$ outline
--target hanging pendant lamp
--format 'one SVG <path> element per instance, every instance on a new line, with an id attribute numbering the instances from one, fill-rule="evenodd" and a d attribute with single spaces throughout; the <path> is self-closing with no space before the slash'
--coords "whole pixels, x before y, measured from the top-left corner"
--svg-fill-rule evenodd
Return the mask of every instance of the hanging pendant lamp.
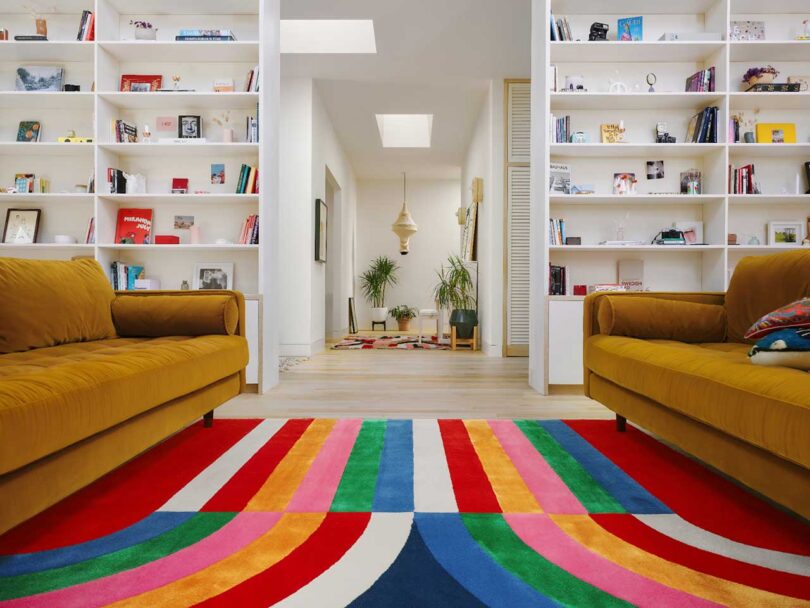
<path id="1" fill-rule="evenodd" d="M 418 230 L 418 226 L 413 220 L 407 207 L 406 190 L 406 174 L 403 172 L 403 204 L 397 220 L 392 226 L 392 231 L 400 238 L 400 255 L 407 255 L 409 252 L 409 240 Z"/>

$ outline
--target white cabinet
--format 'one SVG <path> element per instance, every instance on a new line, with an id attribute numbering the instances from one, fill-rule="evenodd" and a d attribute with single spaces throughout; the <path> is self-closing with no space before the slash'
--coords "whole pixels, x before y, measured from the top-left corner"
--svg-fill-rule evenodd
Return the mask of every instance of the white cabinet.
<path id="1" fill-rule="evenodd" d="M 583 326 L 584 304 L 583 300 L 550 300 L 549 305 L 549 384 L 556 385 L 578 385 L 583 384 Z"/>

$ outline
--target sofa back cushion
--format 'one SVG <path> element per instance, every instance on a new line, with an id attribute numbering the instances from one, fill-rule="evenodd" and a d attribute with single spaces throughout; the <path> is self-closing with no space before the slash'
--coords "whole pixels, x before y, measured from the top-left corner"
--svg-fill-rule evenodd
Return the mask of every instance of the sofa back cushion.
<path id="1" fill-rule="evenodd" d="M 68 343 L 102 339 L 115 336 L 115 329 L 112 321 L 111 304 L 115 295 L 101 267 L 95 260 L 85 259 L 73 261 L 33 260 L 6 258 L 0 260 L 0 354 L 16 352 Z"/>
<path id="2" fill-rule="evenodd" d="M 797 300 L 810 296 L 810 249 L 805 249 L 772 255 L 743 258 L 737 266 L 730 283 L 725 302 L 728 321 L 728 340 L 732 342 L 745 342 L 744 334 L 756 321 L 766 314 Z"/>

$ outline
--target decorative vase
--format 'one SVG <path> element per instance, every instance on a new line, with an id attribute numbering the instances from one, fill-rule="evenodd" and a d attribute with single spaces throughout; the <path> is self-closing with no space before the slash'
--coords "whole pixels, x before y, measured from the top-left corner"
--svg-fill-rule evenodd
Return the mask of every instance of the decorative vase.
<path id="1" fill-rule="evenodd" d="M 230 128 L 224 128 L 222 138 L 223 143 L 232 143 L 234 140 L 234 130 Z"/>
<path id="2" fill-rule="evenodd" d="M 408 332 L 410 329 L 410 319 L 399 319 L 397 320 L 398 326 L 398 328 L 400 332 Z"/>
<path id="3" fill-rule="evenodd" d="M 135 40 L 149 40 L 153 41 L 156 40 L 157 30 L 156 28 L 139 28 L 135 27 Z"/>
<path id="4" fill-rule="evenodd" d="M 388 307 L 374 307 L 371 309 L 372 317 L 372 321 L 376 323 L 382 323 L 386 322 L 388 314 Z"/>
<path id="5" fill-rule="evenodd" d="M 477 314 L 475 310 L 467 309 L 456 309 L 452 311 L 450 319 L 450 325 L 456 327 L 456 337 L 460 339 L 469 339 L 473 337 L 474 329 L 478 324 Z"/>

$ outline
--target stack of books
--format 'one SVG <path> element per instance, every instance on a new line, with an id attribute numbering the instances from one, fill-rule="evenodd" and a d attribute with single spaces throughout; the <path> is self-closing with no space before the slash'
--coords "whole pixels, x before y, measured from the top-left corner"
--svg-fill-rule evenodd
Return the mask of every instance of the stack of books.
<path id="1" fill-rule="evenodd" d="M 736 168 L 729 164 L 729 192 L 732 194 L 761 194 L 759 183 L 755 175 L 755 168 L 753 164 L 749 164 Z"/>
<path id="2" fill-rule="evenodd" d="M 549 221 L 549 244 L 553 246 L 558 245 L 565 245 L 565 220 L 551 218 Z"/>
<path id="3" fill-rule="evenodd" d="M 573 39 L 569 23 L 566 17 L 562 17 L 555 20 L 555 19 L 552 13 L 550 20 L 550 35 L 552 41 L 572 41 Z"/>
<path id="4" fill-rule="evenodd" d="M 144 267 L 141 265 L 130 265 L 121 261 L 116 261 L 111 264 L 111 279 L 114 290 L 124 290 L 131 291 L 135 289 L 135 283 L 136 279 L 144 279 Z"/>
<path id="5" fill-rule="evenodd" d="M 246 164 L 242 164 L 239 176 L 237 183 L 236 194 L 259 194 L 258 169 Z"/>
<path id="6" fill-rule="evenodd" d="M 259 67 L 258 65 L 250 71 L 247 78 L 247 84 L 246 82 L 245 92 L 259 92 Z"/>
<path id="7" fill-rule="evenodd" d="M 691 118 L 687 132 L 686 139 L 686 143 L 717 143 L 717 126 L 719 110 L 720 109 L 716 106 L 706 108 Z"/>
<path id="8" fill-rule="evenodd" d="M 561 118 L 557 118 L 552 114 L 551 116 L 550 127 L 552 131 L 550 135 L 554 143 L 565 143 L 569 142 L 571 137 L 570 116 L 566 116 Z"/>
<path id="9" fill-rule="evenodd" d="M 254 214 L 248 216 L 243 224 L 239 240 L 239 244 L 259 244 L 259 216 Z"/>
<path id="10" fill-rule="evenodd" d="M 138 143 L 138 131 L 136 126 L 125 121 L 121 120 L 115 120 L 112 122 L 113 132 L 113 137 L 116 143 Z"/>
<path id="11" fill-rule="evenodd" d="M 235 41 L 236 39 L 231 29 L 181 29 L 175 37 L 176 41 Z"/>
<path id="12" fill-rule="evenodd" d="M 716 88 L 716 69 L 713 65 L 711 68 L 700 71 L 687 78 L 685 92 L 715 92 Z"/>
<path id="13" fill-rule="evenodd" d="M 549 295 L 567 295 L 567 279 L 568 281 L 566 266 L 550 265 L 549 266 Z"/>
<path id="14" fill-rule="evenodd" d="M 95 18 L 94 13 L 88 10 L 84 10 L 81 17 L 79 29 L 76 40 L 79 41 L 94 41 Z"/>
<path id="15" fill-rule="evenodd" d="M 107 180 L 108 192 L 111 194 L 126 194 L 126 186 L 127 180 L 122 170 L 111 168 L 107 168 Z"/>

